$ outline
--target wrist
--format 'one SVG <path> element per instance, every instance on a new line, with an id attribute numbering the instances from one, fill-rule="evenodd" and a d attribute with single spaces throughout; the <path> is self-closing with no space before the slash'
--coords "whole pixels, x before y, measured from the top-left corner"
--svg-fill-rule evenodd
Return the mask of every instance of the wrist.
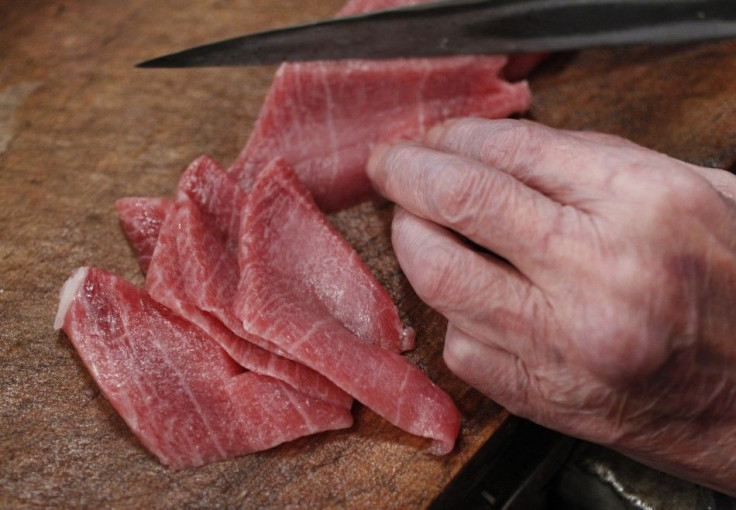
<path id="1" fill-rule="evenodd" d="M 625 437 L 619 442 L 610 447 L 631 458 L 660 471 L 705 486 L 732 496 L 736 495 L 736 420 L 726 418 L 720 422 L 677 420 L 660 429 L 643 433 L 636 437 Z M 663 417 L 662 422 L 670 420 Z"/>

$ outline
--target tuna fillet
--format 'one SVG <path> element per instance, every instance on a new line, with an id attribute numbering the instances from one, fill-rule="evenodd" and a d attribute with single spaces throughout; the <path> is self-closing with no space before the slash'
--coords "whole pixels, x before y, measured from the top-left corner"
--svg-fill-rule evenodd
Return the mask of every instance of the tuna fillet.
<path id="1" fill-rule="evenodd" d="M 333 315 L 329 300 L 339 300 L 351 294 L 352 288 L 335 286 L 333 296 L 314 282 L 324 269 L 331 276 L 341 272 L 341 263 L 322 242 L 326 221 L 292 171 L 281 161 L 277 160 L 260 175 L 248 198 L 242 218 L 239 260 L 241 267 L 241 281 L 235 310 L 247 330 L 277 345 L 295 359 L 323 374 L 348 393 L 392 423 L 409 432 L 432 440 L 431 452 L 445 454 L 452 450 L 460 425 L 459 414 L 450 397 L 430 381 L 419 369 L 397 354 L 361 340 Z M 361 314 L 361 306 L 352 306 L 354 313 Z"/>
<path id="2" fill-rule="evenodd" d="M 116 201 L 115 205 L 123 230 L 137 257 L 141 270 L 145 276 L 148 270 L 161 227 L 167 215 L 173 208 L 173 202 L 166 198 L 126 197 Z"/>
<path id="3" fill-rule="evenodd" d="M 236 334 L 215 316 L 198 306 L 198 300 L 187 293 L 187 286 L 199 292 L 207 287 L 208 281 L 204 276 L 191 274 L 191 264 L 184 263 L 199 254 L 198 247 L 209 242 L 206 238 L 193 238 L 188 227 L 188 203 L 178 204 L 166 219 L 159 234 L 156 247 L 146 279 L 146 287 L 150 295 L 157 301 L 198 326 L 229 354 L 238 363 L 249 370 L 276 378 L 307 394 L 347 408 L 352 405 L 352 398 L 324 377 L 303 365 L 287 359 L 259 346 L 252 336 L 242 330 L 242 326 L 238 324 L 240 335 Z M 236 259 L 233 255 L 231 267 L 235 269 L 232 285 L 234 294 L 238 278 Z M 220 240 L 216 238 L 219 258 L 228 256 Z M 183 247 L 186 257 L 180 256 L 179 243 Z M 190 271 L 185 275 L 183 267 Z"/>
<path id="4" fill-rule="evenodd" d="M 295 170 L 320 207 L 326 211 L 340 210 L 372 197 L 374 193 L 365 172 L 365 164 L 373 147 L 383 141 L 418 138 L 431 126 L 449 117 L 470 116 L 500 118 L 526 110 L 530 103 L 530 94 L 525 83 L 511 84 L 499 78 L 498 74 L 506 63 L 506 58 L 492 56 L 376 61 L 349 60 L 345 61 L 292 63 L 282 65 L 277 72 L 248 143 L 231 168 L 231 173 L 245 189 L 249 189 L 261 169 L 275 157 L 283 157 Z"/>
<path id="5" fill-rule="evenodd" d="M 63 287 L 55 327 L 66 332 L 88 370 L 103 393 L 141 442 L 166 465 L 176 469 L 195 466 L 247 453 L 264 450 L 304 435 L 351 426 L 352 418 L 346 409 L 305 395 L 274 379 L 250 372 L 245 373 L 201 330 L 154 301 L 142 290 L 98 268 L 79 268 Z"/>
<path id="6" fill-rule="evenodd" d="M 274 251 L 275 259 L 284 265 L 300 280 L 311 282 L 312 287 L 329 311 L 350 330 L 364 340 L 396 352 L 414 348 L 414 332 L 410 329 L 404 330 L 395 305 L 387 291 L 378 283 L 368 267 L 362 262 L 355 251 L 313 205 L 312 199 L 304 193 L 298 200 L 319 223 L 306 235 L 297 229 L 290 232 L 293 249 L 285 249 L 282 242 L 272 243 L 269 249 Z M 233 234 L 235 221 L 240 222 L 241 212 L 247 201 L 244 193 L 229 176 L 206 157 L 201 157 L 191 165 L 182 177 L 179 187 L 179 196 L 186 195 L 197 207 L 198 211 L 188 207 L 188 221 L 180 231 L 180 243 L 188 231 L 189 244 L 178 249 L 185 259 L 180 262 L 185 273 L 184 280 L 189 295 L 199 307 L 217 316 L 237 334 L 244 335 L 242 324 L 234 315 L 230 304 L 235 299 L 239 278 L 239 270 L 236 264 L 238 236 Z M 293 225 L 280 225 L 282 232 Z M 233 203 L 241 204 L 234 208 Z"/>
<path id="7" fill-rule="evenodd" d="M 472 116 L 499 118 L 524 111 L 530 106 L 531 96 L 526 82 L 510 84 L 500 76 L 508 58 L 504 56 L 465 57 L 285 63 L 280 66 L 246 146 L 229 171 L 247 191 L 257 175 L 274 157 L 283 157 L 294 169 L 321 208 L 327 212 L 343 209 L 374 196 L 364 167 L 371 150 L 377 143 L 397 139 L 417 139 L 432 125 L 451 117 Z M 420 2 L 379 0 L 366 2 L 349 2 L 340 13 L 344 15 Z"/>

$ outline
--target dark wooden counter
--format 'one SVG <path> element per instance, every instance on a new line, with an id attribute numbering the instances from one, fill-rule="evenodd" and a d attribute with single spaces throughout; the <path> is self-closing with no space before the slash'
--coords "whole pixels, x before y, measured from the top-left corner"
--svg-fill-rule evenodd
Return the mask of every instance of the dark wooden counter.
<path id="1" fill-rule="evenodd" d="M 454 397 L 465 418 L 456 452 L 440 459 L 422 453 L 422 442 L 401 432 L 359 405 L 353 429 L 300 440 L 264 453 L 181 472 L 167 470 L 145 451 L 94 385 L 66 338 L 52 329 L 59 288 L 71 271 L 81 265 L 99 265 L 139 284 L 143 282 L 118 224 L 112 202 L 123 195 L 170 195 L 185 164 L 205 151 L 227 165 L 245 144 L 274 69 L 135 70 L 134 62 L 187 46 L 254 30 L 325 17 L 338 8 L 340 1 L 262 0 L 143 1 L 135 0 L 0 1 L 0 349 L 0 507 L 173 508 L 420 508 L 428 506 L 507 419 L 507 413 L 451 375 L 441 360 L 444 321 L 418 301 L 398 269 L 389 242 L 390 207 L 365 205 L 335 216 L 335 222 L 395 297 L 404 319 L 417 329 L 419 348 L 408 356 Z M 682 48 L 593 51 L 553 58 L 531 79 L 537 102 L 528 116 L 552 125 L 614 132 L 692 162 L 730 167 L 736 159 L 736 43 L 721 43 Z"/>

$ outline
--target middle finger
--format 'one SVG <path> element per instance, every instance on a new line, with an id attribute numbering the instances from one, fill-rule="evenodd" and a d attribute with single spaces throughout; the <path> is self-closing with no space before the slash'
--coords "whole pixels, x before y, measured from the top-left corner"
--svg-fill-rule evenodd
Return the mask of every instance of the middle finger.
<path id="1" fill-rule="evenodd" d="M 527 357 L 541 355 L 547 352 L 546 346 L 537 344 L 538 331 L 543 328 L 547 318 L 546 301 L 541 290 L 535 287 L 515 269 L 504 262 L 472 250 L 445 228 L 398 208 L 392 225 L 392 241 L 397 258 L 412 287 L 422 300 L 466 332 L 515 354 Z"/>

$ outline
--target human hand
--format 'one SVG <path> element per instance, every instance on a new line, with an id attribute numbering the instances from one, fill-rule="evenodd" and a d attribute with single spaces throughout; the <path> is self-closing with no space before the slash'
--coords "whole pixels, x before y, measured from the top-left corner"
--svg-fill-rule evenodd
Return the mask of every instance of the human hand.
<path id="1" fill-rule="evenodd" d="M 368 165 L 368 174 L 378 191 L 398 205 L 393 225 L 393 246 L 404 272 L 419 296 L 448 319 L 444 358 L 450 370 L 514 413 L 561 432 L 612 447 L 663 471 L 736 495 L 736 222 L 736 178 L 727 172 L 690 165 L 609 135 L 556 130 L 526 121 L 462 119 L 436 126 L 421 143 L 400 142 L 376 149 Z M 479 245 L 474 248 L 456 233 Z"/>

